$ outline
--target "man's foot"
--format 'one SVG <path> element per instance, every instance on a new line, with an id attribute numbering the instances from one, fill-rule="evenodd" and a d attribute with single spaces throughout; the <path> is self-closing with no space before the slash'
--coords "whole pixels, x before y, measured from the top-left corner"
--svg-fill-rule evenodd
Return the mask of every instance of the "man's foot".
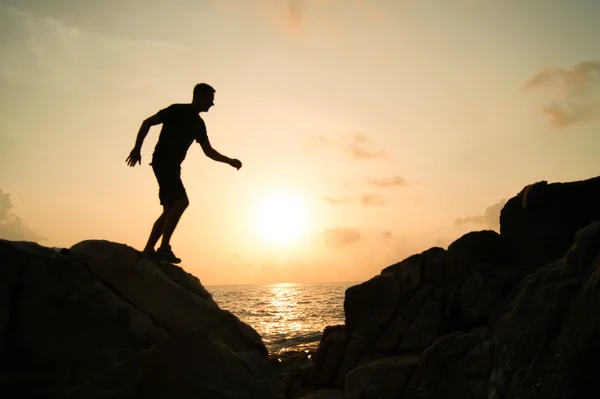
<path id="1" fill-rule="evenodd" d="M 138 252 L 138 258 L 137 256 L 138 261 L 140 258 L 153 258 L 155 254 L 155 250 L 153 249 L 149 250 L 143 250 Z"/>
<path id="2" fill-rule="evenodd" d="M 170 246 L 169 246 L 165 248 L 162 247 L 157 250 L 154 255 L 153 258 L 161 261 L 166 261 L 172 263 L 180 263 L 181 259 L 176 257 L 174 253 L 172 251 Z"/>

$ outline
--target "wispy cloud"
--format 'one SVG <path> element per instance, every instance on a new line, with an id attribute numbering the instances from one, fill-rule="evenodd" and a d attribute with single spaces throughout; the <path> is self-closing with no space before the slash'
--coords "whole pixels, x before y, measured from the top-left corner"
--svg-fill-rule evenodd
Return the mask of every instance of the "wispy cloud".
<path id="1" fill-rule="evenodd" d="M 351 199 L 346 197 L 342 198 L 324 197 L 322 198 L 328 203 L 332 205 L 346 205 L 351 203 Z"/>
<path id="2" fill-rule="evenodd" d="M 377 195 L 370 194 L 366 194 L 361 197 L 361 204 L 364 206 L 381 206 L 385 205 L 385 201 L 384 200 L 381 196 Z"/>
<path id="3" fill-rule="evenodd" d="M 361 15 L 365 21 L 369 21 L 380 20 L 386 13 L 377 3 L 371 0 L 254 0 L 254 5 L 258 7 L 264 17 L 272 23 L 284 28 L 291 29 L 296 32 L 306 32 L 309 24 L 318 24 L 332 31 L 337 30 L 339 20 L 337 11 L 343 6 L 344 10 L 351 10 Z"/>
<path id="4" fill-rule="evenodd" d="M 53 85 L 62 90 L 89 89 L 90 86 L 115 89 L 134 86 L 145 86 L 151 84 L 168 84 L 173 75 L 164 73 L 167 69 L 163 62 L 144 62 L 159 52 L 166 59 L 175 59 L 185 55 L 190 50 L 186 46 L 168 41 L 134 39 L 130 37 L 111 35 L 72 25 L 64 20 L 55 17 L 38 14 L 23 8 L 5 6 L 0 8 L 0 25 L 10 25 L 10 41 L 4 41 L 0 47 L 0 71 L 5 79 Z M 103 73 L 97 73 L 100 65 Z"/>
<path id="5" fill-rule="evenodd" d="M 340 205 L 344 205 L 359 204 L 363 206 L 383 206 L 386 204 L 384 198 L 379 195 L 371 194 L 364 194 L 357 197 L 344 197 L 340 198 L 328 197 L 322 197 L 328 204 L 337 206 Z"/>
<path id="6" fill-rule="evenodd" d="M 382 148 L 377 147 L 374 143 L 374 141 L 363 134 L 355 133 L 357 134 L 349 134 L 337 139 L 332 139 L 322 135 L 313 137 L 313 138 L 318 144 L 336 149 L 341 151 L 354 160 L 361 161 L 365 161 L 381 159 L 386 159 L 390 157 L 389 152 Z"/>
<path id="7" fill-rule="evenodd" d="M 549 97 L 550 103 L 537 107 L 536 112 L 547 120 L 551 127 L 557 129 L 565 128 L 574 124 L 597 120 L 600 115 L 600 97 L 596 89 L 600 88 L 600 61 L 585 61 L 575 64 L 570 68 L 548 67 L 537 72 L 521 86 L 521 91 L 545 91 Z"/>
<path id="8" fill-rule="evenodd" d="M 351 156 L 354 160 L 367 160 L 387 158 L 388 154 L 386 150 L 374 148 L 371 144 L 371 140 L 362 134 L 355 134 L 351 136 L 351 141 L 343 147 L 347 154 Z"/>
<path id="9" fill-rule="evenodd" d="M 394 239 L 394 235 L 392 231 L 388 230 L 381 233 L 381 237 L 385 240 L 390 240 Z"/>
<path id="10" fill-rule="evenodd" d="M 10 193 L 6 193 L 0 188 L 0 238 L 18 241 L 22 240 L 27 241 L 44 241 L 46 238 L 30 229 L 22 220 L 21 217 L 13 212 L 14 205 L 12 202 Z"/>
<path id="11" fill-rule="evenodd" d="M 472 216 L 468 216 L 463 218 L 455 219 L 455 227 L 472 226 L 478 226 L 486 229 L 499 230 L 499 220 L 501 211 L 508 199 L 505 198 L 492 205 L 487 207 L 483 215 Z"/>
<path id="12" fill-rule="evenodd" d="M 571 93 L 578 93 L 587 90 L 592 83 L 600 76 L 600 62 L 594 61 L 585 61 L 574 65 L 570 68 L 547 67 L 539 71 L 529 79 L 522 85 L 522 90 L 531 90 L 552 87 L 557 87 Z"/>
<path id="13" fill-rule="evenodd" d="M 325 241 L 326 245 L 340 248 L 348 246 L 356 243 L 362 239 L 362 235 L 359 230 L 352 228 L 331 228 L 324 230 L 325 237 Z"/>
<path id="14" fill-rule="evenodd" d="M 368 184 L 378 187 L 386 188 L 389 187 L 395 187 L 406 186 L 412 184 L 407 180 L 400 176 L 394 176 L 389 178 L 371 179 L 368 180 Z"/>

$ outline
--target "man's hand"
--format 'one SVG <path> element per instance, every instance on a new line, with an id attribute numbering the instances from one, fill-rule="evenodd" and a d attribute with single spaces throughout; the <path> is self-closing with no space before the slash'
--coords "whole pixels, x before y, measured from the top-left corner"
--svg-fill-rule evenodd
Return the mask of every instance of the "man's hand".
<path id="1" fill-rule="evenodd" d="M 231 159 L 229 163 L 230 165 L 238 170 L 242 167 L 242 164 L 240 160 L 236 159 Z"/>
<path id="2" fill-rule="evenodd" d="M 134 148 L 130 153 L 130 154 L 126 161 L 129 166 L 132 167 L 136 165 L 138 162 L 141 166 L 141 154 L 139 149 Z"/>

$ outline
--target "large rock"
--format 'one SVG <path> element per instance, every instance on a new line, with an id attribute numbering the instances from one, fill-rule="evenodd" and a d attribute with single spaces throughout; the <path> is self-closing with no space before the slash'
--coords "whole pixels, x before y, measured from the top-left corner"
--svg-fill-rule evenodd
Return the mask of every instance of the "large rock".
<path id="1" fill-rule="evenodd" d="M 176 266 L 168 264 L 158 265 L 138 257 L 137 251 L 124 245 L 101 241 L 86 241 L 62 253 L 35 244 L 0 240 L 0 298 L 0 396 L 20 395 L 49 397 L 97 376 L 104 371 L 169 338 L 189 331 L 203 330 L 235 353 L 253 352 L 265 359 L 267 351 L 259 335 L 229 312 L 219 309 L 199 281 Z"/>
<path id="2" fill-rule="evenodd" d="M 492 325 L 492 338 L 497 352 L 491 377 L 490 399 L 509 398 L 588 398 L 600 396 L 600 387 L 597 382 L 598 360 L 600 353 L 600 316 L 596 310 L 600 299 L 600 222 L 595 222 L 577 233 L 576 241 L 564 258 L 540 269 L 523 280 L 511 294 L 510 301 Z"/>
<path id="3" fill-rule="evenodd" d="M 327 386 L 345 390 L 344 398 L 447 399 L 461 398 L 484 399 L 585 398 L 600 397 L 600 389 L 596 381 L 600 366 L 600 314 L 595 310 L 600 299 L 600 177 L 586 181 L 563 184 L 537 184 L 527 187 L 516 197 L 508 201 L 502 212 L 500 234 L 490 230 L 470 232 L 457 239 L 446 250 L 435 247 L 407 258 L 382 270 L 381 274 L 348 290 L 345 299 L 346 327 L 329 331 L 317 351 L 314 381 L 326 381 Z"/>
<path id="4" fill-rule="evenodd" d="M 413 372 L 419 360 L 416 356 L 402 355 L 401 356 L 387 357 L 358 367 L 351 371 L 346 377 L 344 390 L 347 397 L 352 398 L 390 398 L 390 399 L 398 397 L 403 391 Z"/>
<path id="5" fill-rule="evenodd" d="M 274 372 L 268 361 L 256 352 L 235 353 L 203 329 L 179 334 L 159 343 L 154 347 L 116 366 L 97 378 L 81 385 L 68 392 L 67 399 L 116 399 L 148 398 L 159 399 L 182 398 L 204 398 L 269 399 L 284 398 L 281 389 L 276 383 Z"/>
<path id="6" fill-rule="evenodd" d="M 500 233 L 510 241 L 512 263 L 529 270 L 533 270 L 563 256 L 572 244 L 576 232 L 580 229 L 595 221 L 600 219 L 600 176 L 585 180 L 562 183 L 549 183 L 545 181 L 540 181 L 525 187 L 519 194 L 509 200 L 502 209 L 500 216 Z"/>
<path id="7" fill-rule="evenodd" d="M 266 357 L 267 352 L 260 336 L 254 329 L 243 323 L 234 315 L 219 308 L 197 278 L 185 273 L 180 267 L 164 262 L 155 263 L 140 257 L 136 251 L 127 246 L 99 240 L 89 240 L 76 244 L 70 249 L 71 257 L 83 265 L 101 281 L 124 299 L 152 318 L 156 324 L 161 326 L 171 333 L 179 333 L 191 329 L 204 328 L 235 351 L 257 350 Z"/>
<path id="8" fill-rule="evenodd" d="M 468 373 L 469 368 L 474 368 L 481 363 L 480 357 L 472 353 L 473 349 L 482 342 L 483 334 L 479 332 L 465 333 L 458 332 L 444 336 L 436 341 L 433 345 L 423 352 L 414 375 L 407 388 L 403 398 L 410 399 L 429 399 L 484 398 L 487 387 L 487 380 L 474 377 Z M 491 353 L 487 353 L 488 357 L 488 365 L 491 361 Z"/>

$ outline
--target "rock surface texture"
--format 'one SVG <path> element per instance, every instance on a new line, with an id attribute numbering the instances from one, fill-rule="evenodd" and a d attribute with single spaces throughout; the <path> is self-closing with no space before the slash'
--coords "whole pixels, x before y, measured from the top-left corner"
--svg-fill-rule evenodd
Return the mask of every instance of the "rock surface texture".
<path id="1" fill-rule="evenodd" d="M 363 283 L 349 288 L 345 297 L 345 325 L 327 327 L 305 379 L 315 393 L 333 389 L 332 398 L 341 392 L 345 399 L 447 399 L 455 398 L 492 399 L 570 399 L 600 397 L 600 387 L 595 380 L 600 372 L 600 313 L 596 310 L 600 303 L 600 177 L 587 180 L 565 183 L 539 182 L 526 187 L 505 205 L 500 215 L 500 231 L 473 231 L 459 238 L 446 249 L 434 247 L 383 269 L 380 274 Z"/>
<path id="2" fill-rule="evenodd" d="M 166 263 L 155 263 L 140 257 L 137 251 L 125 245 L 96 240 L 85 241 L 59 252 L 33 243 L 0 241 L 0 398 L 66 397 L 79 398 L 162 398 L 185 397 L 244 398 L 272 398 L 281 397 L 278 381 L 267 357 L 267 351 L 258 333 L 229 312 L 219 308 L 200 281 L 177 266 Z"/>

